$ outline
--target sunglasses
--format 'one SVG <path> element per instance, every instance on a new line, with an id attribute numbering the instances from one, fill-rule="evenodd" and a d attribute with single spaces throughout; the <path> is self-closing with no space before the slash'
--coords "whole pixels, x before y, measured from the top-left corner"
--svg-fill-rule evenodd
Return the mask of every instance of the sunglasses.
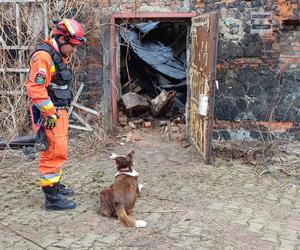
<path id="1" fill-rule="evenodd" d="M 86 43 L 87 39 L 84 37 L 71 36 L 70 38 L 78 41 L 82 43 Z"/>
<path id="2" fill-rule="evenodd" d="M 77 48 L 81 45 L 77 44 L 67 43 L 74 48 Z"/>

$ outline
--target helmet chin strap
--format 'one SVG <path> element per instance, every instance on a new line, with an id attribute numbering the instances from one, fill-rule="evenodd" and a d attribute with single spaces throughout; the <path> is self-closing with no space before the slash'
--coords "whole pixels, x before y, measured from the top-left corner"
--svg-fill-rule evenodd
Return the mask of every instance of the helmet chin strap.
<path id="1" fill-rule="evenodd" d="M 68 37 L 64 37 L 65 42 L 63 43 L 59 41 L 59 37 L 63 36 L 61 35 L 59 36 L 55 36 L 56 40 L 59 50 L 59 51 L 62 55 L 66 57 L 68 55 L 63 54 L 61 48 L 64 44 L 65 45 L 69 44 L 69 39 Z"/>

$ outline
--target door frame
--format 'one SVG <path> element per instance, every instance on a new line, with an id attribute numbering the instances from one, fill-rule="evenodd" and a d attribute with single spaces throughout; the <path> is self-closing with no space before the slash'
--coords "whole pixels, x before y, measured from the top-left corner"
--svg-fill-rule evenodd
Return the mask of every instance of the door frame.
<path id="1" fill-rule="evenodd" d="M 117 63 L 116 54 L 116 24 L 119 19 L 155 19 L 178 19 L 182 18 L 189 19 L 198 15 L 194 12 L 190 12 L 182 13 L 181 12 L 175 13 L 169 13 L 114 13 L 110 18 L 110 54 L 111 68 L 110 72 L 111 76 L 111 111 L 112 131 L 113 133 L 117 132 L 118 111 L 117 102 L 117 88 L 116 84 L 117 78 L 117 74 L 116 61 Z"/>

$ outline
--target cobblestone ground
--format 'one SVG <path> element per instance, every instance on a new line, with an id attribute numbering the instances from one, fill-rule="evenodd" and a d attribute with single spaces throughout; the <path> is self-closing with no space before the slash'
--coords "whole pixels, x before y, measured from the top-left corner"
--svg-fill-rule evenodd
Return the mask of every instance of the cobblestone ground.
<path id="1" fill-rule="evenodd" d="M 300 249 L 300 198 L 299 183 L 294 180 L 277 180 L 271 176 L 259 176 L 252 166 L 243 165 L 236 161 L 226 161 L 219 159 L 211 166 L 203 165 L 192 147 L 184 148 L 174 141 L 170 141 L 157 131 L 143 132 L 140 142 L 121 144 L 115 143 L 97 153 L 91 148 L 90 154 L 71 156 L 65 169 L 64 183 L 71 185 L 76 192 L 75 199 L 78 205 L 77 209 L 66 212 L 48 212 L 43 209 L 43 196 L 37 184 L 36 160 L 30 163 L 16 159 L 2 165 L 0 169 L 0 249 L 46 249 L 50 250 L 59 249 L 210 249 L 276 249 L 293 250 Z M 98 214 L 99 200 L 99 193 L 102 188 L 110 185 L 113 179 L 114 167 L 108 156 L 110 152 L 128 153 L 129 149 L 135 149 L 135 167 L 140 175 L 140 183 L 144 183 L 144 190 L 135 207 L 135 218 L 148 221 L 148 227 L 139 229 L 122 227 L 117 220 L 103 217 Z"/>

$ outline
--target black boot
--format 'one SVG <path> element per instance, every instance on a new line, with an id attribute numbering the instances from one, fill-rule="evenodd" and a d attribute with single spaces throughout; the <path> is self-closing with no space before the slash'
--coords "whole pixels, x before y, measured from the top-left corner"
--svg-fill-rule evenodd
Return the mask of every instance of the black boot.
<path id="1" fill-rule="evenodd" d="M 73 209 L 76 207 L 76 203 L 75 202 L 71 200 L 67 200 L 64 195 L 60 194 L 58 191 L 56 186 L 55 185 L 53 186 L 47 186 L 42 188 L 45 194 L 45 209 L 48 210 L 64 210 Z"/>
<path id="2" fill-rule="evenodd" d="M 64 185 L 59 182 L 54 185 L 56 186 L 58 193 L 59 193 L 65 196 L 70 196 L 74 195 L 74 191 L 72 189 L 64 187 L 66 186 Z"/>

